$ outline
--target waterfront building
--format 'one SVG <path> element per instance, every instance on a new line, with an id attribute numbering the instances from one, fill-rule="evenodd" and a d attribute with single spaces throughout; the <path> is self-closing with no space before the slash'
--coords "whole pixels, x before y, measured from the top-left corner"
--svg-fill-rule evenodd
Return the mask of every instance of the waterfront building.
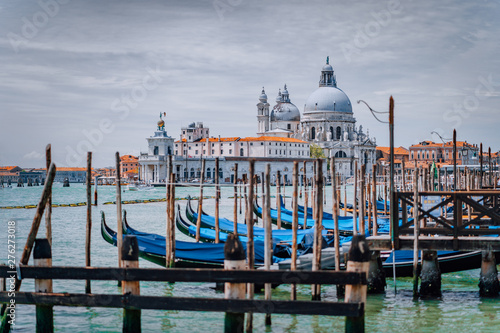
<path id="1" fill-rule="evenodd" d="M 358 161 L 358 165 L 365 164 L 368 172 L 376 161 L 376 138 L 370 138 L 368 131 L 365 133 L 362 126 L 356 127 L 356 120 L 353 115 L 351 102 L 348 97 L 337 85 L 337 80 L 332 67 L 329 63 L 328 57 L 326 63 L 322 68 L 318 88 L 309 96 L 304 105 L 304 110 L 301 117 L 299 110 L 291 101 L 287 86 L 285 85 L 283 91 L 279 91 L 276 100 L 276 104 L 270 113 L 266 94 L 263 88 L 257 106 L 258 134 L 269 136 L 280 136 L 299 139 L 320 146 L 327 157 L 336 157 L 336 170 L 344 176 L 352 176 L 354 169 L 354 161 Z"/>
<path id="2" fill-rule="evenodd" d="M 137 180 L 138 176 L 138 157 L 131 155 L 124 155 L 120 157 L 120 176 L 122 179 L 131 180 Z"/>
<path id="3" fill-rule="evenodd" d="M 436 143 L 432 141 L 423 141 L 409 147 L 410 155 L 410 161 L 420 166 L 431 165 L 433 162 L 441 164 L 439 165 L 453 164 L 453 141 L 451 141 L 440 143 Z M 477 145 L 468 143 L 465 141 L 456 141 L 457 151 L 457 164 L 462 165 L 479 165 L 479 149 Z"/>
<path id="4" fill-rule="evenodd" d="M 176 180 L 186 182 L 199 180 L 201 173 L 201 158 L 206 160 L 205 178 L 212 183 L 218 174 L 220 183 L 234 182 L 234 165 L 238 164 L 238 178 L 242 179 L 242 175 L 248 173 L 248 160 L 255 159 L 255 173 L 259 175 L 263 172 L 267 163 L 271 163 L 271 173 L 274 180 L 279 169 L 286 182 L 291 183 L 293 167 L 293 161 L 306 162 L 312 162 L 307 166 L 309 175 L 313 174 L 312 163 L 313 159 L 309 158 L 310 143 L 296 138 L 261 136 L 257 137 L 234 137 L 220 138 L 208 137 L 209 129 L 203 126 L 203 122 L 193 123 L 181 129 L 180 139 L 174 143 L 174 139 L 167 134 L 163 123 L 160 119 L 156 132 L 148 139 L 148 152 L 141 153 L 139 157 L 139 180 L 149 183 L 164 183 L 167 175 L 168 152 L 173 152 L 173 172 L 176 176 Z M 219 158 L 219 170 L 215 170 L 215 158 Z"/>

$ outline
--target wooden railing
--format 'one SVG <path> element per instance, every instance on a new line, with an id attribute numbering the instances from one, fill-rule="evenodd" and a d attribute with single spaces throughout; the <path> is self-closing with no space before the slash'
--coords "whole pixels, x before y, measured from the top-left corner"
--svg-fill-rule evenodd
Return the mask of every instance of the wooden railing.
<path id="1" fill-rule="evenodd" d="M 64 280 L 105 280 L 122 281 L 123 294 L 52 293 L 52 284 L 41 293 L 39 288 L 32 292 L 15 291 L 15 304 L 31 304 L 37 306 L 37 329 L 50 332 L 53 328 L 52 306 L 74 306 L 120 308 L 124 309 L 123 332 L 140 331 L 140 309 L 226 312 L 226 331 L 232 331 L 236 328 L 242 328 L 241 323 L 228 329 L 228 314 L 265 313 L 342 316 L 346 316 L 346 331 L 364 331 L 364 307 L 366 300 L 366 291 L 368 268 L 368 257 L 362 255 L 369 252 L 363 237 L 356 236 L 348 265 L 348 271 L 302 271 L 223 269 L 177 269 L 129 268 L 135 266 L 124 263 L 121 268 L 87 267 L 59 267 L 21 266 L 16 273 L 16 279 L 35 279 L 35 285 L 39 286 L 41 281 Z M 347 286 L 345 302 L 231 299 L 227 289 L 240 284 L 256 284 L 263 285 L 267 283 L 274 284 L 335 284 Z M 226 298 L 170 297 L 164 296 L 141 296 L 137 283 L 135 290 L 131 284 L 137 281 L 198 282 L 226 283 L 226 297 Z M 137 242 L 134 236 L 127 236 L 124 241 L 124 246 L 129 243 L 136 244 L 131 257 L 125 257 L 123 261 L 137 262 L 138 254 Z M 0 278 L 12 278 L 12 267 L 2 265 L 0 269 Z M 8 291 L 0 291 L 0 303 L 9 304 L 13 296 Z"/>
<path id="2" fill-rule="evenodd" d="M 393 199 L 395 203 L 392 214 L 399 217 L 395 219 L 393 225 L 395 248 L 399 250 L 399 236 L 414 235 L 415 218 L 409 218 L 409 214 L 417 218 L 420 223 L 418 236 L 429 235 L 452 236 L 456 244 L 459 236 L 477 236 L 496 235 L 500 234 L 500 229 L 490 228 L 500 226 L 500 207 L 499 203 L 500 191 L 483 190 L 471 191 L 449 192 L 440 191 L 424 192 L 418 192 L 417 214 L 413 214 L 414 206 L 414 192 L 394 192 Z M 453 212 L 447 212 L 451 206 Z M 397 212 L 400 206 L 402 211 Z"/>

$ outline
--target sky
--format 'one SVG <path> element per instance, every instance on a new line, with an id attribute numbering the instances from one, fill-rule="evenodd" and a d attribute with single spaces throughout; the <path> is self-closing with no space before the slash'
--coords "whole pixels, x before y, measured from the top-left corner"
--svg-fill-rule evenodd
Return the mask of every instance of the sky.
<path id="1" fill-rule="evenodd" d="M 500 99 L 500 0 L 463 1 L 401 0 L 378 1 L 210 0 L 175 1 L 104 1 L 46 0 L 32 1 L 2 0 L 0 7 L 0 165 L 45 166 L 45 145 L 52 144 L 52 158 L 58 166 L 86 166 L 86 151 L 93 151 L 93 167 L 114 166 L 114 153 L 137 155 L 148 147 L 145 139 L 154 133 L 160 112 L 166 112 L 166 130 L 171 137 L 179 138 L 181 128 L 192 122 L 203 122 L 213 136 L 256 136 L 258 98 L 263 86 L 272 104 L 280 88 L 287 84 L 291 101 L 302 111 L 307 97 L 317 88 L 321 69 L 328 55 L 336 75 L 338 87 L 349 96 L 357 122 L 381 147 L 389 144 L 388 125 L 377 121 L 359 100 L 365 100 L 374 110 L 387 111 L 391 94 L 395 100 L 395 145 L 407 147 L 424 140 L 441 141 L 433 131 L 450 140 L 455 128 L 458 139 L 500 150 L 500 117 L 498 111 Z"/>

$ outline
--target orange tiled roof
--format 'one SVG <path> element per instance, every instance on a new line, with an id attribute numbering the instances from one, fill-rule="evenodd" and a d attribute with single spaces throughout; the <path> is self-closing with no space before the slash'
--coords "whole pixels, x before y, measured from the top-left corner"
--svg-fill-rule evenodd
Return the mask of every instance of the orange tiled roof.
<path id="1" fill-rule="evenodd" d="M 234 142 L 239 140 L 241 138 L 239 137 L 227 137 L 225 138 L 220 138 L 220 142 Z M 219 138 L 211 137 L 207 139 L 210 142 L 219 142 Z M 206 142 L 207 138 L 202 138 L 204 139 L 201 139 L 193 141 L 192 142 L 200 143 Z M 187 142 L 185 138 L 181 139 L 183 140 L 178 140 L 174 143 Z"/>
<path id="2" fill-rule="evenodd" d="M 394 150 L 394 154 L 401 155 L 409 155 L 409 151 L 406 148 L 402 147 L 395 147 Z M 383 153 L 390 154 L 390 147 L 380 147 L 378 145 L 376 149 L 382 151 Z"/>
<path id="3" fill-rule="evenodd" d="M 56 171 L 86 171 L 86 168 L 80 167 L 57 167 Z"/>
<path id="4" fill-rule="evenodd" d="M 120 157 L 120 160 L 123 162 L 131 162 L 138 161 L 138 157 L 131 155 L 124 155 Z"/>
<path id="5" fill-rule="evenodd" d="M 263 136 L 259 136 L 261 137 L 249 137 L 243 138 L 239 141 L 276 141 L 280 142 L 299 143 L 308 143 L 308 142 L 298 139 L 293 138 L 277 137 Z"/>
<path id="6" fill-rule="evenodd" d="M 436 143 L 432 141 L 424 141 L 420 143 L 410 146 L 410 148 L 429 148 L 444 147 L 448 148 L 449 147 L 453 147 L 453 141 L 449 141 L 444 143 Z M 473 145 L 464 141 L 457 141 L 456 143 L 457 147 L 473 147 Z"/>
<path id="7" fill-rule="evenodd" d="M 0 166 L 0 171 L 10 171 L 16 168 L 20 168 L 17 166 Z"/>

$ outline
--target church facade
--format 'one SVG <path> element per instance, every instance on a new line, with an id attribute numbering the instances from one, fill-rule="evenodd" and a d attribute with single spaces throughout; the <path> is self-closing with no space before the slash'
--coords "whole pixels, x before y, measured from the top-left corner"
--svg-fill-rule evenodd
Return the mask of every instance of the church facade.
<path id="1" fill-rule="evenodd" d="M 327 157 L 335 156 L 337 171 L 346 177 L 354 175 L 355 161 L 360 165 L 366 165 L 367 171 L 371 170 L 372 165 L 376 163 L 376 140 L 363 131 L 363 126 L 357 127 L 352 108 L 351 102 L 347 95 L 337 86 L 337 81 L 332 67 L 329 63 L 329 57 L 321 71 L 318 89 L 311 93 L 305 103 L 302 116 L 296 106 L 291 102 L 286 84 L 283 91 L 279 91 L 275 106 L 271 110 L 264 89 L 259 97 L 259 102 L 257 106 L 258 134 L 265 136 L 281 136 L 300 139 L 321 147 Z"/>

